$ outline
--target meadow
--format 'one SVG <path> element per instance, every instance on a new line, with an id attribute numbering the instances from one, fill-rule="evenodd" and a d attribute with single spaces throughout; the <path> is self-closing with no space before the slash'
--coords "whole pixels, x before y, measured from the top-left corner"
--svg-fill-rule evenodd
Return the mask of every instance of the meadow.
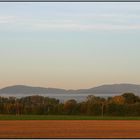
<path id="1" fill-rule="evenodd" d="M 140 120 L 140 117 L 120 117 L 120 116 L 118 117 L 114 116 L 116 117 L 104 116 L 105 117 L 97 116 L 88 116 L 72 115 L 0 115 L 0 120 Z"/>

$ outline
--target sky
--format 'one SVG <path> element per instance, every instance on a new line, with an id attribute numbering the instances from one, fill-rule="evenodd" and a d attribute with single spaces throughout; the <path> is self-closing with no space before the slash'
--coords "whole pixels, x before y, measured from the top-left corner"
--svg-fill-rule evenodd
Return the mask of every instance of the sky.
<path id="1" fill-rule="evenodd" d="M 103 84 L 126 83 L 140 84 L 139 71 L 140 73 L 140 12 L 140 3 L 134 2 L 116 2 L 82 2 L 40 2 L 29 3 L 21 2 L 7 3 L 1 2 L 0 5 L 0 88 L 12 85 L 25 85 L 49 87 L 68 89 L 72 89 L 91 88 Z"/>

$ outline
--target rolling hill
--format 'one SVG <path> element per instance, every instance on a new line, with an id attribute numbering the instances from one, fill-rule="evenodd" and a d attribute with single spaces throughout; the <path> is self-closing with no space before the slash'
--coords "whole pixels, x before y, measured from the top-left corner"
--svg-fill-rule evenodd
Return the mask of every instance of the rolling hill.
<path id="1" fill-rule="evenodd" d="M 132 84 L 112 84 L 110 85 L 102 85 L 97 87 L 86 89 L 73 90 L 69 90 L 54 88 L 52 88 L 36 87 L 21 85 L 16 85 L 7 87 L 0 89 L 0 96 L 17 96 L 17 97 L 33 95 L 40 95 L 54 97 L 60 99 L 68 99 L 72 98 L 76 99 L 77 98 L 79 99 L 85 97 L 89 95 L 102 96 L 112 96 L 120 94 L 127 92 L 132 92 L 138 95 L 140 95 L 140 85 Z"/>

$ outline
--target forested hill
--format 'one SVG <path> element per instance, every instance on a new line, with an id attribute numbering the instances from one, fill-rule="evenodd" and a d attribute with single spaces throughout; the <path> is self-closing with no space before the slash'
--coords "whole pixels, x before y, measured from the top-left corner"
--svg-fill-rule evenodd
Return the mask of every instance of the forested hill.
<path id="1" fill-rule="evenodd" d="M 127 92 L 132 92 L 136 94 L 140 95 L 140 85 L 130 84 L 113 84 L 111 85 L 104 85 L 92 88 L 86 89 L 73 90 L 69 90 L 54 88 L 35 87 L 27 86 L 23 85 L 19 85 L 11 86 L 0 89 L 0 94 L 9 95 L 15 96 L 19 94 L 22 95 L 34 95 L 39 94 L 37 95 L 48 94 L 64 94 L 68 95 L 73 94 L 87 94 L 85 95 L 94 94 L 101 96 L 99 95 L 105 95 L 107 94 L 111 96 L 112 95 L 116 94 L 121 94 Z"/>

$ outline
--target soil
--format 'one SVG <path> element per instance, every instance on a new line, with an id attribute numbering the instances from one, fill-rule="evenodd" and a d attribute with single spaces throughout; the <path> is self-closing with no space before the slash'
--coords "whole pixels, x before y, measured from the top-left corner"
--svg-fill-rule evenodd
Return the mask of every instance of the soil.
<path id="1" fill-rule="evenodd" d="M 0 138 L 140 138 L 140 120 L 9 120 L 7 121 L 0 121 Z"/>

